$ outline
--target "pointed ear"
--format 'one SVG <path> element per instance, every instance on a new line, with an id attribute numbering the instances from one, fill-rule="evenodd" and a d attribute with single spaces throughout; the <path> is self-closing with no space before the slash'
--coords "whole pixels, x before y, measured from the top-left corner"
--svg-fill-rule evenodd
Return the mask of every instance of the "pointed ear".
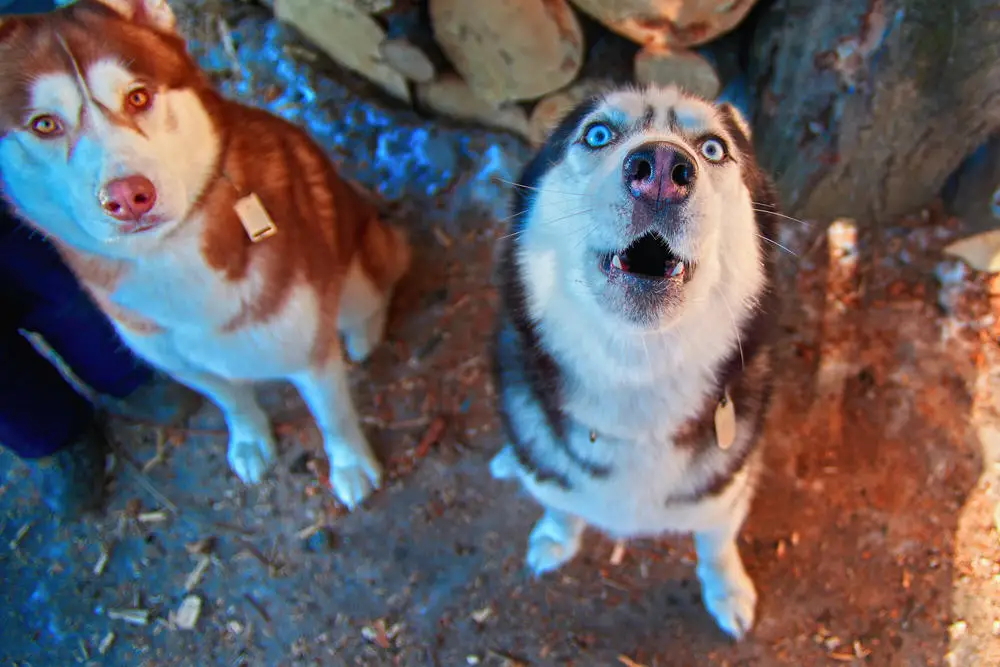
<path id="1" fill-rule="evenodd" d="M 173 12 L 165 0 L 93 0 L 116 12 L 124 18 L 141 25 L 166 33 L 172 33 L 176 31 L 176 19 Z"/>
<path id="2" fill-rule="evenodd" d="M 738 133 L 743 140 L 748 144 L 752 144 L 752 131 L 750 125 L 741 112 L 732 104 L 728 102 L 722 102 L 717 108 L 719 113 L 730 132 Z"/>

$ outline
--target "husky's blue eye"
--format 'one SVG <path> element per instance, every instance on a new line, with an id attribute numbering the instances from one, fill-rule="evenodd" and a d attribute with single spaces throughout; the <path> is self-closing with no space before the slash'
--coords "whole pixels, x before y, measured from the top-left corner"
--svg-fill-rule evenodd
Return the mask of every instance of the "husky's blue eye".
<path id="1" fill-rule="evenodd" d="M 612 140 L 614 135 L 611 129 L 605 123 L 595 123 L 588 128 L 584 136 L 584 141 L 588 147 L 596 149 L 603 147 L 609 144 Z"/>

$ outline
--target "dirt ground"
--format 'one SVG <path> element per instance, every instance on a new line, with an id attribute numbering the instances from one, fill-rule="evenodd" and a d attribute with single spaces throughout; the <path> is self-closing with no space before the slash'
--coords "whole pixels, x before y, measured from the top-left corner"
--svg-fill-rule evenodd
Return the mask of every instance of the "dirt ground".
<path id="1" fill-rule="evenodd" d="M 934 210 L 863 236 L 857 290 L 842 284 L 828 300 L 828 255 L 822 226 L 787 223 L 780 286 L 786 305 L 779 385 L 765 434 L 769 466 L 740 546 L 761 597 L 754 634 L 738 645 L 724 638 L 701 605 L 688 538 L 630 543 L 620 564 L 611 564 L 613 543 L 590 533 L 582 555 L 561 573 L 533 582 L 522 567 L 527 535 L 540 510 L 513 486 L 489 479 L 487 460 L 501 446 L 485 351 L 496 297 L 490 283 L 493 245 L 501 227 L 467 223 L 462 235 L 412 226 L 419 234 L 418 263 L 399 298 L 387 342 L 353 378 L 368 433 L 391 470 L 391 480 L 360 511 L 344 515 L 318 480 L 324 472 L 317 434 L 300 401 L 284 387 L 263 388 L 282 441 L 281 460 L 266 484 L 245 489 L 225 466 L 225 427 L 216 408 L 207 405 L 185 430 L 165 431 L 143 424 L 116 422 L 110 505 L 102 518 L 60 527 L 43 511 L 19 463 L 0 455 L 0 663 L 14 665 L 386 665 L 765 666 L 780 665 L 1000 665 L 1000 547 L 994 520 L 1000 480 L 994 406 L 1000 365 L 990 280 L 941 257 L 940 248 L 963 229 Z M 183 630 L 177 612 L 189 594 L 202 602 L 194 629 Z"/>

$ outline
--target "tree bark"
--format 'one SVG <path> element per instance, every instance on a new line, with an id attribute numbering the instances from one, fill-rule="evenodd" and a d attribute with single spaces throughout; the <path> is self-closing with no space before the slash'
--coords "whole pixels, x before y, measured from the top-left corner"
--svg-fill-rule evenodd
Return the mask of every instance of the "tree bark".
<path id="1" fill-rule="evenodd" d="M 971 152 L 1000 127 L 1000 6 L 993 0 L 777 0 L 761 12 L 752 43 L 751 78 L 758 96 L 754 117 L 755 140 L 762 163 L 775 176 L 786 207 L 795 215 L 814 218 L 853 217 L 863 224 L 910 212 L 937 196 L 949 176 Z"/>

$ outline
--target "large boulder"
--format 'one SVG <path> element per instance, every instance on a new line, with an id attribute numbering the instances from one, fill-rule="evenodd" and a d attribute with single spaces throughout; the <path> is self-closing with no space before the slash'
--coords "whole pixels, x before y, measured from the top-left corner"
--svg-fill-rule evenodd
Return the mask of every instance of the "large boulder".
<path id="1" fill-rule="evenodd" d="M 364 76 L 398 99 L 409 102 L 410 96 L 405 76 L 386 62 L 380 47 L 386 39 L 386 34 L 377 21 L 358 4 L 347 0 L 274 0 L 274 11 L 277 18 L 295 27 L 312 43 L 344 67 Z"/>
<path id="2" fill-rule="evenodd" d="M 495 104 L 512 101 L 535 99 L 569 84 L 580 70 L 584 57 L 584 40 L 579 22 L 566 0 L 493 0 L 475 2 L 471 0 L 429 0 L 430 16 L 437 41 L 457 71 L 467 82 L 476 95 L 485 101 Z"/>
<path id="3" fill-rule="evenodd" d="M 675 47 L 689 47 L 706 43 L 731 30 L 738 25 L 754 5 L 757 0 L 571 0 L 577 7 L 617 33 L 640 44 L 648 44 Z"/>

